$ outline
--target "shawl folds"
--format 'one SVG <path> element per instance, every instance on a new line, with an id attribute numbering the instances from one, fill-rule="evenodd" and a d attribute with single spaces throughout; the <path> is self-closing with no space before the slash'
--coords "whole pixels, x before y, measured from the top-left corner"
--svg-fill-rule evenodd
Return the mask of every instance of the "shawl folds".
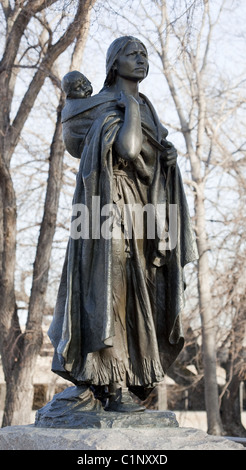
<path id="1" fill-rule="evenodd" d="M 69 238 L 53 319 L 48 333 L 55 350 L 53 359 L 52 370 L 56 373 L 76 384 L 78 375 L 88 354 L 113 345 L 114 331 L 114 321 L 112 309 L 112 246 L 110 239 L 99 238 L 75 239 Z M 92 196 L 100 196 L 101 207 L 112 202 L 113 160 L 113 144 L 123 120 L 123 115 L 116 103 L 116 99 L 112 94 L 103 92 L 86 99 L 68 100 L 62 112 L 63 134 L 66 147 L 70 154 L 77 158 L 81 158 L 74 195 L 73 204 L 81 203 L 87 206 L 91 215 L 92 209 Z M 184 305 L 184 291 L 185 287 L 183 269 L 186 264 L 198 258 L 186 200 L 178 166 L 170 168 L 165 190 L 167 203 L 177 204 L 178 215 L 177 220 L 177 243 L 175 248 L 165 253 L 160 253 L 157 246 L 153 262 L 162 270 L 165 266 L 167 289 L 166 317 L 167 331 L 163 337 L 158 338 L 161 360 L 164 372 L 172 364 L 183 347 L 184 341 L 180 316 Z M 162 170 L 160 161 L 158 157 L 155 176 L 150 189 L 150 203 L 156 204 L 163 195 Z M 141 94 L 150 107 L 157 129 L 157 139 L 159 143 L 163 135 L 163 128 L 149 100 Z"/>

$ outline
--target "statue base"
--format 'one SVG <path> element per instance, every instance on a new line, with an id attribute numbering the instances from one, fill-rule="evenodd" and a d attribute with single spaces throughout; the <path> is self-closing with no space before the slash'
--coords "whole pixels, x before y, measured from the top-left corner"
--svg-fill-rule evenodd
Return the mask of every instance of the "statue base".
<path id="1" fill-rule="evenodd" d="M 53 399 L 36 413 L 35 423 L 35 427 L 76 429 L 95 428 L 152 428 L 175 427 L 179 426 L 174 412 L 168 411 L 154 411 L 148 410 L 132 412 L 130 413 L 126 412 L 104 411 L 101 402 L 94 398 L 93 393 L 86 387 L 82 386 L 80 387 L 69 387 L 61 393 L 55 395 Z"/>
<path id="2" fill-rule="evenodd" d="M 117 451 L 129 449 L 133 451 L 204 450 L 245 450 L 242 445 L 223 437 L 207 435 L 204 431 L 192 428 L 180 428 L 174 412 L 168 411 L 152 411 L 148 410 L 129 413 L 104 411 L 101 402 L 95 398 L 92 392 L 87 387 L 69 387 L 63 392 L 55 395 L 53 399 L 36 413 L 35 424 L 6 427 L 0 430 L 0 450 L 74 450 L 90 452 L 100 451 Z"/>

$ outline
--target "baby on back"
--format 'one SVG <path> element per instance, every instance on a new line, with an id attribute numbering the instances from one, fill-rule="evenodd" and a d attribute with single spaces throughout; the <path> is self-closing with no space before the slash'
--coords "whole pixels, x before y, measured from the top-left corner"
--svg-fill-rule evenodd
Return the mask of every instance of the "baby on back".
<path id="1" fill-rule="evenodd" d="M 73 71 L 67 73 L 63 78 L 61 83 L 62 89 L 66 95 L 66 99 L 88 98 L 92 94 L 93 90 L 91 83 L 84 74 L 78 71 Z"/>

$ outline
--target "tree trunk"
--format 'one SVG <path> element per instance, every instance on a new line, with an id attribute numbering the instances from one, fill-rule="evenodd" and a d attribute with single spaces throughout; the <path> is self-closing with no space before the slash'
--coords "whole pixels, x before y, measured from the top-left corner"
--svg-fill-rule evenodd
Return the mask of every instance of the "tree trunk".
<path id="1" fill-rule="evenodd" d="M 19 360 L 20 354 L 19 347 L 21 336 L 17 315 L 14 285 L 15 258 L 16 240 L 16 201 L 15 194 L 9 170 L 6 165 L 3 156 L 0 160 L 0 227 L 0 293 L 1 305 L 0 328 L 0 340 L 3 369 L 5 377 L 10 376 L 15 365 Z"/>
<path id="2" fill-rule="evenodd" d="M 207 414 L 208 434 L 220 435 L 223 434 L 223 428 L 220 416 L 219 405 L 219 400 L 216 367 L 217 366 L 216 355 L 215 324 L 213 314 L 210 281 L 210 272 L 208 256 L 208 248 L 205 225 L 205 212 L 203 192 L 203 184 L 200 184 L 195 204 L 197 242 L 199 255 L 198 266 L 198 280 L 199 298 L 200 312 L 202 324 L 202 345 L 204 372 L 205 394 L 205 401 Z"/>
<path id="3" fill-rule="evenodd" d="M 232 307 L 237 308 L 232 324 L 232 329 L 229 335 L 229 352 L 227 361 L 224 361 L 222 365 L 226 372 L 226 386 L 222 393 L 221 406 L 221 418 L 227 435 L 246 437 L 246 430 L 242 423 L 241 418 L 240 389 L 240 384 L 246 379 L 245 360 L 245 341 L 246 323 L 245 294 L 238 296 L 236 294 L 232 301 Z"/>
<path id="4" fill-rule="evenodd" d="M 25 424 L 30 424 L 34 390 L 32 385 L 33 373 L 35 367 L 36 357 L 32 352 L 32 347 L 35 343 L 35 350 L 41 347 L 42 341 L 41 334 L 39 337 L 32 335 L 32 339 L 28 333 L 25 333 L 22 337 L 20 342 L 26 344 L 21 348 L 22 352 L 19 357 L 13 364 L 12 372 L 6 375 L 6 392 L 5 405 L 2 426 Z"/>
<path id="5" fill-rule="evenodd" d="M 17 345 L 19 353 L 18 359 L 13 359 L 11 354 L 4 354 L 4 361 L 10 361 L 15 364 L 11 374 L 6 373 L 6 399 L 3 420 L 3 426 L 28 423 L 30 419 L 33 401 L 33 376 L 35 368 L 36 359 L 40 351 L 42 344 L 42 322 L 46 289 L 47 291 L 49 265 L 52 243 L 56 226 L 56 222 L 63 171 L 63 161 L 64 149 L 62 137 L 61 110 L 63 106 L 63 97 L 61 97 L 57 112 L 57 121 L 50 153 L 50 159 L 49 172 L 43 218 L 41 226 L 33 272 L 33 279 L 29 307 L 28 317 L 25 334 L 18 333 Z M 25 407 L 19 405 L 25 402 Z M 6 372 L 10 367 L 6 366 Z"/>
<path id="6" fill-rule="evenodd" d="M 240 389 L 240 379 L 238 375 L 234 375 L 227 389 L 222 398 L 221 407 L 221 416 L 224 428 L 227 435 L 231 436 L 246 437 L 246 430 L 242 423 L 241 418 L 241 411 L 239 391 Z"/>

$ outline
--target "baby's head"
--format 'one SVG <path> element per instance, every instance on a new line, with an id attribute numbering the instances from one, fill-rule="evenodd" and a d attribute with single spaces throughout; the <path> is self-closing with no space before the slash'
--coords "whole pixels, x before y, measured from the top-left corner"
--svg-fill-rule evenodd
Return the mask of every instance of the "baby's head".
<path id="1" fill-rule="evenodd" d="M 92 94 L 93 90 L 92 86 L 89 80 L 81 73 L 77 71 L 73 71 L 68 73 L 63 77 L 63 78 L 61 83 L 63 91 L 65 92 L 66 96 L 67 99 L 86 98 Z"/>

